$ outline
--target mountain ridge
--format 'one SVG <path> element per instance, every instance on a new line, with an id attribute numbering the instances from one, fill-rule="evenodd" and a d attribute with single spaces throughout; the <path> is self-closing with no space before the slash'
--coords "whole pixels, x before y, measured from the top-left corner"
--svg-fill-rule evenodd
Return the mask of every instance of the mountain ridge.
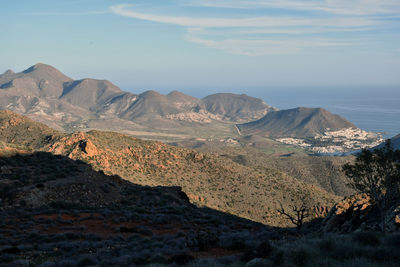
<path id="1" fill-rule="evenodd" d="M 349 128 L 357 128 L 354 124 L 341 117 L 338 115 L 333 114 L 322 108 L 313 108 L 300 107 L 291 109 L 271 112 L 266 114 L 265 116 L 258 120 L 242 124 L 238 124 L 236 125 L 243 134 L 256 134 L 273 137 L 312 137 L 324 133 L 327 129 L 332 130 L 339 130 Z"/>
<path id="2" fill-rule="evenodd" d="M 141 99 L 145 102 L 149 101 L 150 103 L 157 98 L 164 103 L 164 108 L 158 110 L 153 108 L 154 115 L 161 116 L 185 112 L 202 109 L 215 115 L 211 109 L 207 110 L 207 106 L 204 100 L 189 96 L 177 91 L 173 91 L 166 95 L 162 95 L 154 91 L 148 91 L 138 95 L 123 91 L 107 80 L 97 80 L 88 78 L 79 80 L 74 80 L 63 74 L 54 67 L 42 63 L 38 63 L 19 73 L 15 73 L 11 71 L 7 71 L 0 76 L 0 95 L 9 96 L 8 102 L 13 103 L 12 97 L 30 96 L 40 98 L 43 102 L 45 97 L 53 97 L 96 113 L 102 113 L 103 109 L 102 105 L 109 103 L 113 103 L 118 106 L 125 106 L 115 103 L 124 95 L 133 98 Z M 129 107 L 115 116 L 131 120 L 136 120 L 135 112 L 128 112 L 133 107 Z M 272 108 L 260 100 L 263 104 L 248 110 L 247 108 L 247 112 L 256 114 Z M 221 118 L 233 120 L 242 120 L 239 116 L 231 116 L 236 113 L 240 115 L 238 111 L 234 111 L 227 110 L 226 113 L 233 113 L 229 116 L 222 116 Z M 29 114 L 29 109 L 33 107 L 26 104 L 24 107 L 26 112 L 19 110 L 20 113 Z M 244 96 L 229 94 L 225 95 L 229 98 L 239 98 Z M 141 116 L 147 112 L 138 112 Z M 47 114 L 50 115 L 52 112 L 48 110 Z M 0 108 L 7 108 L 2 104 Z M 245 98 L 242 102 L 246 102 Z"/>

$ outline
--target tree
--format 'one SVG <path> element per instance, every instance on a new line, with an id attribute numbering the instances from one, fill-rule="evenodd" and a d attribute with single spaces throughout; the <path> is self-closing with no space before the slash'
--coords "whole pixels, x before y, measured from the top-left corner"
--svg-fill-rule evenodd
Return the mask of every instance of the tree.
<path id="1" fill-rule="evenodd" d="M 347 163 L 343 167 L 344 173 L 351 179 L 349 184 L 352 188 L 361 193 L 367 193 L 376 206 L 379 212 L 381 224 L 381 229 L 384 233 L 386 229 L 386 219 L 387 213 L 393 204 L 393 201 L 398 201 L 399 197 L 400 173 L 400 150 L 393 151 L 390 140 L 388 140 L 382 148 L 373 150 L 373 151 L 364 149 L 357 157 L 354 164 Z"/>
<path id="2" fill-rule="evenodd" d="M 297 230 L 301 230 L 303 223 L 304 219 L 310 216 L 310 210 L 308 206 L 306 204 L 304 200 L 302 200 L 302 202 L 298 205 L 292 204 L 294 205 L 289 205 L 289 212 L 284 209 L 281 203 L 280 204 L 280 209 L 277 210 L 279 214 L 286 216 L 297 228 Z"/>

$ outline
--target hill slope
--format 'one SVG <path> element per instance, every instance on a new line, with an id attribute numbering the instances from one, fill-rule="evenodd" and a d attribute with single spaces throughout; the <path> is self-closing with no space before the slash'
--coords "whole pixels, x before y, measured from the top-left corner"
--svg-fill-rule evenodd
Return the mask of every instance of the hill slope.
<path id="1" fill-rule="evenodd" d="M 321 108 L 308 108 L 300 107 L 300 108 L 271 112 L 259 120 L 247 123 L 237 125 L 242 134 L 247 135 L 252 135 L 254 134 L 273 137 L 312 137 L 324 133 L 327 129 L 334 130 L 339 130 L 345 128 L 356 128 L 356 126 L 340 116 L 332 114 L 326 110 Z"/>
<path id="2" fill-rule="evenodd" d="M 231 257 L 233 261 L 239 261 L 249 250 L 253 250 L 269 239 L 273 229 L 257 223 L 206 208 L 198 208 L 189 203 L 187 196 L 177 187 L 154 187 L 142 186 L 125 181 L 117 176 L 108 176 L 94 170 L 87 164 L 64 157 L 42 152 L 28 153 L 17 153 L 0 158 L 0 190 L 1 194 L 0 217 L 2 224 L 0 231 L 0 261 L 2 266 L 52 265 L 69 266 L 86 266 L 91 265 L 124 266 L 140 265 L 152 263 L 173 264 L 183 264 L 198 258 L 215 258 L 226 255 Z"/>
<path id="3" fill-rule="evenodd" d="M 303 196 L 307 196 L 310 206 L 331 206 L 338 198 L 334 195 L 314 186 L 306 184 L 290 176 L 275 169 L 262 167 L 254 168 L 241 165 L 223 157 L 215 155 L 200 153 L 192 150 L 168 146 L 160 142 L 144 141 L 120 134 L 108 132 L 91 131 L 86 133 L 77 133 L 63 137 L 49 145 L 46 150 L 56 154 L 66 155 L 71 158 L 82 160 L 89 163 L 97 170 L 101 170 L 108 174 L 116 174 L 135 183 L 147 185 L 180 185 L 192 201 L 200 205 L 205 205 L 212 208 L 261 222 L 265 222 L 271 225 L 284 225 L 288 222 L 274 212 L 281 201 L 285 206 L 300 200 Z"/>
<path id="4" fill-rule="evenodd" d="M 289 205 L 306 198 L 310 207 L 324 207 L 333 205 L 338 197 L 318 187 L 304 183 L 284 173 L 272 168 L 243 166 L 227 158 L 212 154 L 205 154 L 193 150 L 169 146 L 159 142 L 141 140 L 126 135 L 109 132 L 91 131 L 86 133 L 78 132 L 73 134 L 54 136 L 41 150 L 87 162 L 96 170 L 101 170 L 107 174 L 119 175 L 124 179 L 138 184 L 145 185 L 181 186 L 190 199 L 195 203 L 257 221 L 273 225 L 288 225 L 287 221 L 276 213 L 280 201 L 284 205 Z M 38 134 L 32 134 L 23 138 L 37 139 L 40 133 L 34 132 Z M 18 139 L 7 141 L 15 143 Z"/>
<path id="5" fill-rule="evenodd" d="M 268 112 L 276 110 L 276 109 L 266 104 L 260 99 L 248 96 L 244 94 L 240 95 L 229 93 L 218 93 L 202 98 L 208 112 L 222 116 L 224 118 L 234 121 L 248 121 L 253 120 L 259 118 L 263 116 Z"/>
<path id="6" fill-rule="evenodd" d="M 34 121 L 24 116 L 19 115 L 7 110 L 0 110 L 0 141 L 7 143 L 12 143 L 23 146 L 35 149 L 39 149 L 56 137 L 61 134 L 43 124 Z"/>
<path id="7" fill-rule="evenodd" d="M 331 193 L 341 196 L 347 196 L 355 192 L 347 185 L 350 182 L 342 170 L 343 165 L 354 160 L 352 156 L 341 157 L 323 156 L 313 156 L 296 151 L 278 151 L 274 153 L 268 152 L 263 152 L 256 148 L 247 146 L 222 146 L 214 143 L 212 144 L 205 144 L 197 148 L 198 151 L 209 153 L 217 153 L 223 157 L 227 157 L 240 164 L 251 167 L 265 167 L 278 170 L 288 175 L 308 184 L 315 185 Z"/>
<path id="8" fill-rule="evenodd" d="M 391 141 L 394 149 L 400 149 L 400 133 L 399 135 L 395 135 L 397 136 L 391 138 Z"/>

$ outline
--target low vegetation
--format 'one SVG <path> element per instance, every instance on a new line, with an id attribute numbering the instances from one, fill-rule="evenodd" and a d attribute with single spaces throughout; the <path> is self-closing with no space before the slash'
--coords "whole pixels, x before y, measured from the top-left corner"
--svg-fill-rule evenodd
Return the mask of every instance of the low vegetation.
<path id="1" fill-rule="evenodd" d="M 85 133 L 78 133 L 66 136 L 57 140 L 45 149 L 56 154 L 66 155 L 71 158 L 81 160 L 90 164 L 97 170 L 101 170 L 108 174 L 114 174 L 132 182 L 144 185 L 162 185 L 166 186 L 179 185 L 192 201 L 200 206 L 205 206 L 271 225 L 291 225 L 288 221 L 280 216 L 276 211 L 279 206 L 279 202 L 286 205 L 299 198 L 303 192 L 309 195 L 311 206 L 320 207 L 332 206 L 339 199 L 336 195 L 329 193 L 322 189 L 302 182 L 273 168 L 245 166 L 226 158 L 214 154 L 202 153 L 193 150 L 169 146 L 159 142 L 139 140 L 125 135 L 109 132 L 92 131 Z"/>
<path id="2" fill-rule="evenodd" d="M 226 150 L 224 155 L 215 151 L 208 153 L 170 146 L 157 142 L 139 140 L 122 134 L 95 131 L 64 135 L 18 116 L 8 113 L 3 121 L 15 123 L 2 128 L 0 145 L 0 266 L 121 266 L 140 265 L 157 266 L 172 265 L 205 266 L 397 266 L 400 260 L 399 241 L 400 217 L 397 209 L 399 172 L 398 152 L 385 147 L 374 152 L 363 151 L 356 159 L 346 158 L 331 161 L 327 158 L 309 158 L 303 155 L 291 154 L 272 155 L 258 158 L 242 152 L 252 150 Z M 329 178 L 318 178 L 323 174 L 334 175 L 341 160 L 352 160 L 345 168 L 354 189 L 364 193 L 361 199 L 354 197 L 337 204 L 329 212 L 327 207 L 340 197 L 271 167 L 278 159 L 300 172 L 302 166 L 310 166 L 312 159 L 326 164 L 313 170 L 312 178 L 323 184 Z M 382 235 L 373 224 L 381 199 L 385 199 L 385 208 L 390 207 L 391 230 Z M 13 126 L 31 130 L 30 134 L 19 137 Z M 298 229 L 281 227 L 291 225 L 291 220 Z M 298 177 L 306 177 L 306 173 L 300 173 Z M 26 142 L 18 144 L 22 137 Z M 378 191 L 380 198 L 373 196 Z"/>
<path id="3" fill-rule="evenodd" d="M 359 192 L 367 194 L 371 199 L 372 203 L 379 212 L 381 230 L 384 232 L 386 229 L 386 222 L 387 216 L 391 209 L 400 203 L 400 150 L 393 150 L 389 139 L 382 148 L 371 151 L 369 150 L 364 150 L 358 155 L 354 164 L 346 164 L 343 168 L 346 174 L 351 180 L 350 185 Z"/>

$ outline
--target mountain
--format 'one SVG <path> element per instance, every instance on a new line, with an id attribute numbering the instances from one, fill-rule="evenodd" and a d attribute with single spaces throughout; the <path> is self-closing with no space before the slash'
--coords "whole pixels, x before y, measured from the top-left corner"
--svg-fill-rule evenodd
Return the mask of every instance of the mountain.
<path id="1" fill-rule="evenodd" d="M 153 117 L 160 118 L 164 118 L 169 115 L 182 113 L 186 112 L 190 112 L 196 108 L 200 109 L 201 104 L 200 100 L 193 97 L 188 96 L 180 92 L 174 91 L 167 95 L 162 95 L 155 91 L 148 91 L 138 95 L 137 99 L 133 105 L 127 109 L 122 114 L 122 118 L 135 121 L 135 120 L 146 121 Z"/>
<path id="2" fill-rule="evenodd" d="M 102 80 L 86 79 L 64 83 L 64 88 L 62 94 L 59 99 L 63 100 L 73 105 L 92 111 L 96 111 L 105 104 L 112 99 L 116 97 L 120 96 L 124 94 L 120 89 L 108 81 Z"/>
<path id="3" fill-rule="evenodd" d="M 212 154 L 198 152 L 194 150 L 170 146 L 159 142 L 141 140 L 133 137 L 113 132 L 91 131 L 68 134 L 55 133 L 44 145 L 36 150 L 50 152 L 54 154 L 85 162 L 91 165 L 94 170 L 103 172 L 109 175 L 117 175 L 126 180 L 140 185 L 157 186 L 180 186 L 193 203 L 271 225 L 288 225 L 288 221 L 275 212 L 281 203 L 288 206 L 295 202 L 301 201 L 305 196 L 310 207 L 328 207 L 334 204 L 340 197 L 319 187 L 305 183 L 285 173 L 273 168 L 258 166 L 245 166 L 235 162 L 228 158 Z M 39 131 L 31 131 L 33 132 L 20 138 L 4 139 L 9 143 L 17 146 L 22 138 L 27 145 L 40 138 L 44 135 Z M 21 116 L 15 115 L 16 119 Z"/>
<path id="4" fill-rule="evenodd" d="M 177 91 L 164 95 L 152 91 L 148 91 L 138 95 L 123 91 L 109 81 L 91 79 L 73 80 L 51 66 L 39 63 L 19 73 L 15 73 L 10 70 L 0 76 L 0 109 L 8 109 L 28 116 L 38 121 L 45 123 L 55 129 L 72 132 L 78 129 L 88 129 L 125 130 L 131 132 L 139 131 L 146 132 L 151 137 L 155 133 L 162 135 L 175 134 L 178 128 L 185 136 L 200 132 L 207 137 L 212 133 L 234 133 L 231 126 L 231 122 L 240 122 L 258 118 L 273 109 L 261 100 L 244 95 L 224 94 L 213 95 L 200 100 Z"/>
<path id="5" fill-rule="evenodd" d="M 346 128 L 356 128 L 356 126 L 342 117 L 333 114 L 322 108 L 310 108 L 301 107 L 292 109 L 270 112 L 262 118 L 252 122 L 241 124 L 236 124 L 242 135 L 259 135 L 273 137 L 312 137 L 323 133 L 327 130 L 338 130 Z"/>
<path id="6" fill-rule="evenodd" d="M 239 118 L 243 121 L 248 121 L 253 120 L 259 118 L 263 116 L 268 112 L 276 110 L 276 109 L 270 106 L 265 103 L 260 99 L 248 96 L 244 94 L 239 95 L 230 93 L 217 93 L 203 98 L 207 111 L 211 113 L 219 115 L 226 119 L 234 121 Z"/>
<path id="7" fill-rule="evenodd" d="M 19 96 L 53 97 L 58 97 L 63 93 L 64 83 L 73 81 L 72 79 L 66 76 L 56 69 L 54 67 L 40 63 L 39 63 L 22 72 L 16 73 L 9 71 L 0 76 L 0 89 L 2 89 L 2 95 Z"/>

